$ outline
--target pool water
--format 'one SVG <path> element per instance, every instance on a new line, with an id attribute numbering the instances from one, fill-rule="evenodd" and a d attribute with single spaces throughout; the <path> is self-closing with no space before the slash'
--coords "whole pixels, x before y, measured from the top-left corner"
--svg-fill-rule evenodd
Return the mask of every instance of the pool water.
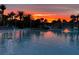
<path id="1" fill-rule="evenodd" d="M 66 55 L 71 54 L 79 54 L 79 32 L 77 31 L 71 31 L 67 29 L 63 30 L 64 31 L 60 30 L 40 30 L 26 29 L 18 29 L 14 30 L 0 30 L 0 54 L 2 55 L 6 54 L 4 55 L 64 55 L 68 54 Z"/>

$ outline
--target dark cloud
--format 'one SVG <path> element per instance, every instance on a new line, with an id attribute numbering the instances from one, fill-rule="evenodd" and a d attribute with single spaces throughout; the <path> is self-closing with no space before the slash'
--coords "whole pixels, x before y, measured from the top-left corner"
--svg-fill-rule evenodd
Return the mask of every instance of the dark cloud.
<path id="1" fill-rule="evenodd" d="M 37 12 L 55 12 L 68 13 L 78 13 L 79 8 L 79 4 L 13 4 L 15 5 L 12 4 L 8 5 L 10 4 L 6 5 L 7 7 L 7 9 L 14 9 L 18 8 L 19 10 L 23 10 L 24 11 L 25 10 Z"/>

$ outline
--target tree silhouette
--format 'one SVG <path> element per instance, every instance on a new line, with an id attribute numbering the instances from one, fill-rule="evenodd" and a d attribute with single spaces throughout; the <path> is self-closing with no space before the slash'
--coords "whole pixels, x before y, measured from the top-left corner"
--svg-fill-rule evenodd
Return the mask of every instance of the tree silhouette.
<path id="1" fill-rule="evenodd" d="M 1 6 L 0 4 L 0 8 L 2 11 L 2 16 L 4 12 L 4 11 L 6 8 L 6 6 L 2 4 Z"/>
<path id="2" fill-rule="evenodd" d="M 5 24 L 4 15 L 4 11 L 6 8 L 6 6 L 2 4 L 3 5 L 0 5 L 1 12 L 2 16 L 2 23 Z"/>
<path id="3" fill-rule="evenodd" d="M 79 30 L 79 13 L 77 16 L 76 24 L 75 22 L 76 25 L 75 25 Z"/>
<path id="4" fill-rule="evenodd" d="M 11 19 L 9 20 L 13 20 L 15 15 L 16 15 L 13 11 L 12 12 L 8 14 L 8 17 Z"/>
<path id="5" fill-rule="evenodd" d="M 76 19 L 77 17 L 75 15 L 71 15 L 70 17 L 71 19 L 69 23 L 70 24 L 70 28 L 74 28 Z"/>
<path id="6" fill-rule="evenodd" d="M 18 15 L 20 19 L 21 22 L 22 19 L 24 14 L 23 11 L 18 11 Z"/>
<path id="7" fill-rule="evenodd" d="M 24 22 L 24 26 L 28 27 L 32 27 L 33 23 L 33 20 L 35 19 L 33 19 L 31 14 L 27 14 L 29 15 L 24 15 L 23 20 L 24 20 L 23 24 Z"/>
<path id="8" fill-rule="evenodd" d="M 72 15 L 70 16 L 71 20 L 73 20 L 75 22 L 77 17 L 74 15 Z"/>
<path id="9" fill-rule="evenodd" d="M 63 21 L 62 27 L 64 28 L 68 28 L 68 23 L 64 18 Z"/>
<path id="10" fill-rule="evenodd" d="M 75 17 L 77 17 L 77 22 L 79 19 L 79 14 Z"/>
<path id="11" fill-rule="evenodd" d="M 57 28 L 61 28 L 60 29 L 62 28 L 62 23 L 60 17 L 57 21 Z"/>

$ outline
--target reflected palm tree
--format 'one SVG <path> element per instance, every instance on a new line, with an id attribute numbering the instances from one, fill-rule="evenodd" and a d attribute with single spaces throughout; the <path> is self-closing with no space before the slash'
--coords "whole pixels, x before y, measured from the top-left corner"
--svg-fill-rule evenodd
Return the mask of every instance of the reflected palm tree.
<path id="1" fill-rule="evenodd" d="M 79 37 L 78 38 L 79 34 L 78 32 L 74 32 L 69 34 L 70 36 L 70 43 L 73 47 L 78 48 L 79 44 L 79 39 L 78 41 Z"/>

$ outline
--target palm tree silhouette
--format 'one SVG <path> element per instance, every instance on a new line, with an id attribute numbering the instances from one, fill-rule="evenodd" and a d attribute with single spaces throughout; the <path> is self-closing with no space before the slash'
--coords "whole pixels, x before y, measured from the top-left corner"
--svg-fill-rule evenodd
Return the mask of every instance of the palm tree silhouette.
<path id="1" fill-rule="evenodd" d="M 18 15 L 20 19 L 20 22 L 22 20 L 24 12 L 23 14 L 23 11 L 18 11 Z"/>
<path id="2" fill-rule="evenodd" d="M 2 4 L 3 5 L 0 5 L 1 12 L 2 18 L 2 22 L 4 26 L 5 22 L 3 18 L 4 18 L 4 11 L 6 8 L 6 6 Z"/>
<path id="3" fill-rule="evenodd" d="M 73 15 L 70 16 L 71 19 L 69 23 L 71 28 L 74 28 L 75 24 L 75 23 L 77 16 Z"/>
<path id="4" fill-rule="evenodd" d="M 70 18 L 74 21 L 75 21 L 77 17 L 75 15 L 71 15 Z"/>
<path id="5" fill-rule="evenodd" d="M 79 30 L 79 13 L 77 16 L 76 25 Z"/>
<path id="6" fill-rule="evenodd" d="M 11 19 L 9 20 L 13 20 L 15 15 L 16 15 L 13 11 L 12 12 L 8 14 L 8 17 Z"/>
<path id="7" fill-rule="evenodd" d="M 77 17 L 77 21 L 79 21 L 79 14 L 75 17 Z"/>
<path id="8" fill-rule="evenodd" d="M 6 6 L 2 4 L 1 6 L 0 4 L 0 8 L 2 11 L 2 16 L 4 12 L 4 11 L 6 8 Z"/>

